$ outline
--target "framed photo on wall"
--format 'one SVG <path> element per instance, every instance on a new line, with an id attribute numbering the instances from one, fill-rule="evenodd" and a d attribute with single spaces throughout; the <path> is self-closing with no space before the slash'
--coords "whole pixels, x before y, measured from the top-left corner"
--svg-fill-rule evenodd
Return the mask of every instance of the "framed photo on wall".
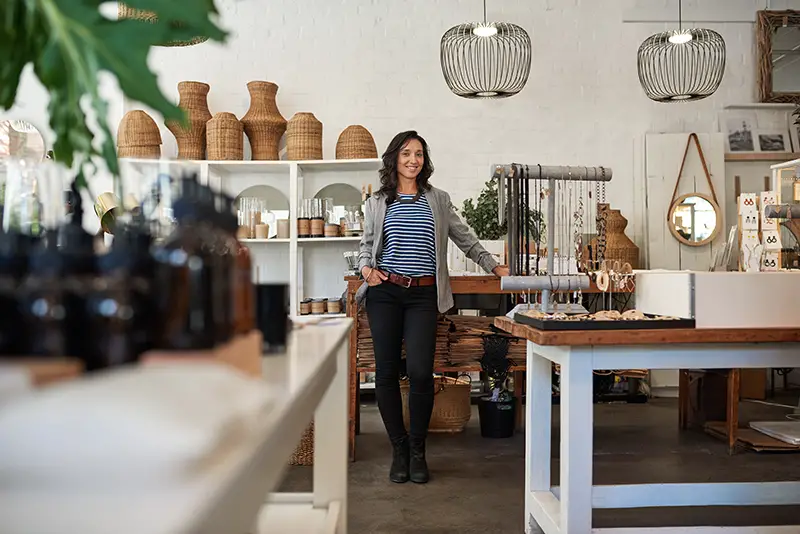
<path id="1" fill-rule="evenodd" d="M 787 153 L 791 151 L 791 146 L 789 132 L 779 131 L 775 131 L 757 130 L 754 135 L 758 152 L 766 152 Z"/>
<path id="2" fill-rule="evenodd" d="M 755 136 L 756 126 L 756 117 L 754 113 L 752 114 L 743 114 L 735 116 L 725 117 L 726 151 L 732 153 L 741 153 L 754 152 L 758 151 L 757 141 Z"/>

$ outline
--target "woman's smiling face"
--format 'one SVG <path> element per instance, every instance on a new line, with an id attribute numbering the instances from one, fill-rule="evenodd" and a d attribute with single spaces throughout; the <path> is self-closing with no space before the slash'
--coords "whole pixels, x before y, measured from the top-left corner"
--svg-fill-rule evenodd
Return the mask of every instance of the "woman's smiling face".
<path id="1" fill-rule="evenodd" d="M 398 155 L 397 164 L 397 169 L 398 177 L 402 177 L 408 179 L 415 180 L 422 168 L 424 163 L 424 156 L 422 144 L 418 139 L 410 139 L 402 149 Z"/>

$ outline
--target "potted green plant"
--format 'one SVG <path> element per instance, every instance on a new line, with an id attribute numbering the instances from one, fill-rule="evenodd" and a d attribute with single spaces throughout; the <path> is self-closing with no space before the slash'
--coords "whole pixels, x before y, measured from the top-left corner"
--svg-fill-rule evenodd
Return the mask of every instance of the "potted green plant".
<path id="1" fill-rule="evenodd" d="M 504 240 L 507 234 L 507 222 L 499 223 L 498 210 L 498 181 L 495 177 L 487 182 L 475 202 L 471 199 L 467 199 L 463 204 L 462 211 L 466 223 L 473 229 L 480 240 Z M 544 237 L 545 224 L 541 213 L 534 209 L 529 209 L 528 215 L 531 238 L 534 242 L 539 240 L 540 236 Z"/>
<path id="2" fill-rule="evenodd" d="M 185 120 L 183 111 L 160 91 L 155 75 L 146 64 L 150 47 L 167 43 L 202 38 L 223 41 L 227 35 L 210 18 L 217 13 L 213 0 L 125 0 L 129 7 L 149 12 L 149 22 L 135 19 L 111 20 L 100 11 L 105 2 L 99 0 L 4 0 L 0 6 L 0 108 L 7 111 L 15 104 L 23 71 L 28 64 L 49 94 L 49 124 L 55 135 L 53 150 L 55 159 L 74 171 L 79 188 L 87 187 L 86 176 L 97 172 L 97 162 L 103 162 L 113 176 L 120 175 L 114 140 L 107 119 L 107 103 L 99 93 L 99 73 L 104 70 L 115 77 L 124 95 L 161 113 L 165 119 Z M 96 123 L 96 131 L 89 126 Z"/>

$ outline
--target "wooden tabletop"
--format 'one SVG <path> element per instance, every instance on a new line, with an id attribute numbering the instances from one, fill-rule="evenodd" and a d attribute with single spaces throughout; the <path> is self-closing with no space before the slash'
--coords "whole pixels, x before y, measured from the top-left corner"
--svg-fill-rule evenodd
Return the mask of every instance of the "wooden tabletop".
<path id="1" fill-rule="evenodd" d="M 670 343 L 688 344 L 711 343 L 767 343 L 800 342 L 800 328 L 773 328 L 677 329 L 626 330 L 543 331 L 527 325 L 517 323 L 511 319 L 503 316 L 495 318 L 494 325 L 502 330 L 520 338 L 527 339 L 539 345 L 558 346 L 619 345 L 652 345 Z"/>
<path id="2" fill-rule="evenodd" d="M 453 294 L 491 294 L 514 293 L 521 293 L 523 292 L 502 291 L 500 288 L 500 279 L 493 275 L 450 275 L 451 289 Z M 359 276 L 345 276 L 345 281 L 348 282 L 348 290 L 354 292 L 358 289 L 362 282 Z M 590 288 L 584 290 L 581 292 L 595 294 L 600 292 L 595 283 L 591 281 Z M 624 291 L 619 291 L 614 293 L 630 293 L 631 289 L 629 288 Z M 530 293 L 539 293 L 533 291 Z"/>

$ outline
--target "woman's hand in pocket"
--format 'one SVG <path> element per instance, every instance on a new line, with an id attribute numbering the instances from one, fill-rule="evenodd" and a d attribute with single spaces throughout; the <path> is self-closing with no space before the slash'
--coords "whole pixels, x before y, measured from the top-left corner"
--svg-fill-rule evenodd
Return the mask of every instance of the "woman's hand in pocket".
<path id="1" fill-rule="evenodd" d="M 378 269 L 373 268 L 369 267 L 364 267 L 362 270 L 362 275 L 370 287 L 380 285 L 384 281 L 388 279 L 388 276 Z"/>

